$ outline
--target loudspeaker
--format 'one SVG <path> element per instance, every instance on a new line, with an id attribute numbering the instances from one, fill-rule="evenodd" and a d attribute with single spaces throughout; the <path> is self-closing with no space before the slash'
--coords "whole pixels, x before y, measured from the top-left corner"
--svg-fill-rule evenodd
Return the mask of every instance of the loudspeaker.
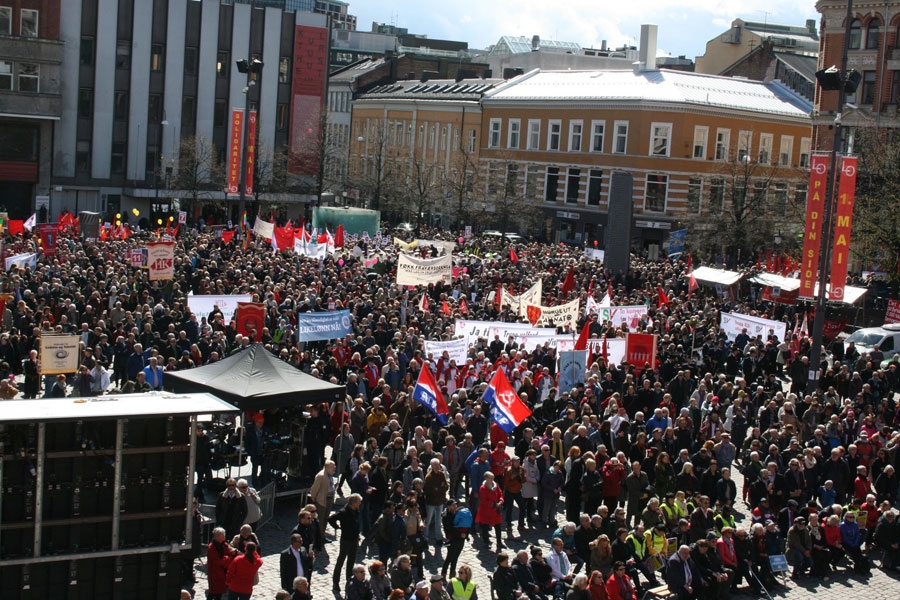
<path id="1" fill-rule="evenodd" d="M 609 204 L 604 267 L 615 274 L 620 272 L 627 273 L 630 267 L 631 234 L 634 199 L 633 194 L 634 178 L 630 173 L 616 172 L 611 175 L 609 194 Z"/>

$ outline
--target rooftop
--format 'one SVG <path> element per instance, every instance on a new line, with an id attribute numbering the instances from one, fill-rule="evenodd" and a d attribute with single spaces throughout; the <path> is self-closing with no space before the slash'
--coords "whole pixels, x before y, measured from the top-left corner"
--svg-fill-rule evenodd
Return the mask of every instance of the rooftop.
<path id="1" fill-rule="evenodd" d="M 749 80 L 662 69 L 640 72 L 633 70 L 553 71 L 543 72 L 537 69 L 496 87 L 485 94 L 485 101 L 498 100 L 585 101 L 608 102 L 630 101 L 715 107 L 804 119 L 809 117 L 813 107 L 810 102 L 778 81 L 766 83 Z"/>
<path id="2" fill-rule="evenodd" d="M 381 85 L 371 89 L 361 96 L 359 100 L 374 99 L 388 99 L 451 100 L 478 100 L 489 90 L 502 83 L 502 79 L 476 79 L 457 80 L 449 79 L 436 79 L 423 82 L 418 80 L 402 81 Z"/>
<path id="3" fill-rule="evenodd" d="M 502 36 L 498 42 L 492 46 L 488 55 L 505 54 L 519 54 L 530 53 L 532 50 L 532 39 L 524 36 Z M 582 49 L 581 45 L 575 42 L 571 42 L 552 40 L 546 40 L 540 39 L 539 46 L 540 51 L 551 52 L 564 52 L 581 53 Z"/>

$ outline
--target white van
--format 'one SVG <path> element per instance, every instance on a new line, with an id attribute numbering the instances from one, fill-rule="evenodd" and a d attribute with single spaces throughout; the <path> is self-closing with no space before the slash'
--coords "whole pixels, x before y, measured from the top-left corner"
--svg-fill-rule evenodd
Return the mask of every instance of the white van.
<path id="1" fill-rule="evenodd" d="M 871 352 L 876 344 L 879 346 L 886 360 L 891 358 L 895 355 L 900 354 L 900 323 L 894 323 L 876 327 L 863 328 L 856 331 L 849 336 L 845 341 L 845 345 L 853 341 L 859 352 Z"/>

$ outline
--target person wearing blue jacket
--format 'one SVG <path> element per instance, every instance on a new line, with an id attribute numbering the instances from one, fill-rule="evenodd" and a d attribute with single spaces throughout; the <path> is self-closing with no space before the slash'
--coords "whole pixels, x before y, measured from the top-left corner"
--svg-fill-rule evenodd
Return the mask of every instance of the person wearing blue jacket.
<path id="1" fill-rule="evenodd" d="M 466 461 L 466 468 L 469 473 L 470 489 L 470 509 L 473 514 L 477 514 L 479 501 L 478 494 L 480 487 L 484 480 L 484 474 L 490 470 L 489 456 L 489 452 L 487 448 L 478 448 L 472 452 Z"/>
<path id="2" fill-rule="evenodd" d="M 862 553 L 861 548 L 864 541 L 864 532 L 861 531 L 857 521 L 857 514 L 851 511 L 847 511 L 840 526 L 841 539 L 843 547 L 847 555 L 851 556 L 854 571 L 860 574 L 868 576 L 870 573 L 870 567 L 868 559 Z"/>

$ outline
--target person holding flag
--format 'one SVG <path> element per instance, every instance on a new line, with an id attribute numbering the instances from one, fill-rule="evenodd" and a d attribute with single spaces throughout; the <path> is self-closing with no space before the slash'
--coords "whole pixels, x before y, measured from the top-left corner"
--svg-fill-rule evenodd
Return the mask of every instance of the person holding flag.
<path id="1" fill-rule="evenodd" d="M 497 369 L 488 387 L 483 394 L 483 399 L 490 407 L 490 414 L 493 422 L 503 430 L 508 435 L 531 415 L 532 411 L 519 397 L 511 385 L 503 369 Z"/>
<path id="2" fill-rule="evenodd" d="M 449 413 L 449 407 L 435 379 L 430 367 L 427 365 L 423 365 L 412 394 L 412 398 L 430 410 L 442 425 L 446 426 Z"/>

